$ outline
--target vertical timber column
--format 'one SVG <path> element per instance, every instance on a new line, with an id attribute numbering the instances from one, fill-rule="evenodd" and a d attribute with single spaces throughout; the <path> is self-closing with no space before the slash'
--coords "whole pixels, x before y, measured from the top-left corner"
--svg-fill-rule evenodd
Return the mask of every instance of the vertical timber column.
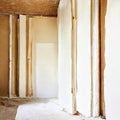
<path id="1" fill-rule="evenodd" d="M 76 6 L 77 8 L 76 3 L 77 5 L 76 0 L 71 0 L 72 10 L 71 8 L 72 12 L 71 10 L 72 16 L 72 48 L 71 46 L 72 50 L 72 53 L 71 51 L 72 55 L 72 102 L 73 106 L 72 104 L 73 109 L 73 113 L 74 115 L 77 111 L 76 106 L 76 98 L 77 86 L 76 88 L 77 84 L 76 82 L 77 80 L 77 28 L 76 30 L 77 23 L 76 25 L 77 17 L 77 10 Z"/>
<path id="2" fill-rule="evenodd" d="M 91 108 L 92 106 L 91 113 L 92 111 L 92 116 L 96 117 L 99 116 L 99 112 L 100 100 L 99 102 L 100 98 L 100 89 L 99 85 L 100 85 L 99 79 L 100 81 L 99 75 L 100 77 L 99 70 L 100 70 L 99 67 L 100 67 L 99 62 L 99 0 L 91 0 L 91 71 L 92 75 L 90 76 L 92 76 L 91 81 L 92 79 L 91 85 L 92 89 L 92 93 L 90 94 L 92 94 L 91 98 L 92 96 L 91 106 L 92 104 Z"/>
<path id="3" fill-rule="evenodd" d="M 105 25 L 105 21 L 107 9 L 107 0 L 99 0 L 100 6 L 100 42 L 101 40 L 100 44 L 100 48 L 101 52 L 99 53 L 101 53 L 100 58 L 101 56 L 101 63 L 100 61 L 101 67 L 100 65 L 101 69 L 101 73 L 100 71 L 101 76 L 100 81 L 100 115 L 104 116 L 104 117 L 106 116 L 105 107 L 105 91 L 104 86 L 105 86 L 104 84 L 105 78 L 104 74 L 105 75 L 104 73 L 106 64 L 105 59 L 105 40 L 106 42 L 105 36 L 106 30 Z"/>
<path id="4" fill-rule="evenodd" d="M 19 96 L 22 97 L 26 97 L 26 16 L 22 15 L 20 15 L 20 27 L 19 25 L 20 29 L 19 27 L 20 34 L 19 32 Z"/>
<path id="5" fill-rule="evenodd" d="M 10 15 L 9 18 L 10 31 L 10 35 L 9 50 L 10 48 L 9 52 L 10 64 L 9 76 L 10 74 L 9 83 L 9 97 L 16 97 L 17 93 L 17 89 L 16 91 L 17 87 L 17 16 L 13 15 Z"/>
<path id="6" fill-rule="evenodd" d="M 32 40 L 31 33 L 31 29 L 28 29 L 32 26 L 31 25 L 29 21 L 29 17 L 27 17 L 27 29 L 26 27 L 27 34 L 26 32 L 27 36 L 27 89 L 26 87 L 27 92 L 27 96 L 31 97 L 33 95 L 32 84 Z"/>

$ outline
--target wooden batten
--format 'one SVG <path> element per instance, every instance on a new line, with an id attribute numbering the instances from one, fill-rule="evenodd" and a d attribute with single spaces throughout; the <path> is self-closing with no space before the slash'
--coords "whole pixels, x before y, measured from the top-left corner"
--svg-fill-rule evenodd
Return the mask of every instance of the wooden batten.
<path id="1" fill-rule="evenodd" d="M 30 29 L 29 18 L 30 17 L 27 17 L 26 22 L 27 29 L 26 27 L 26 32 L 27 36 L 26 34 L 27 40 L 26 38 L 27 41 L 27 45 L 26 43 L 27 47 L 26 45 L 27 49 L 27 59 L 26 57 L 27 61 L 27 74 L 26 72 L 27 76 L 27 84 L 26 82 L 27 87 L 26 88 L 27 96 L 30 97 L 33 95 L 32 84 L 32 41 L 30 32 L 29 27 Z"/>
<path id="2" fill-rule="evenodd" d="M 9 78 L 9 96 L 12 97 L 16 97 L 17 95 L 17 81 L 18 83 L 17 78 L 17 16 L 13 15 L 10 15 L 9 18 L 10 33 L 9 38 L 10 39 L 9 42 L 9 55 L 10 63 L 9 61 L 10 66 L 9 73 L 10 77 Z"/>
<path id="3" fill-rule="evenodd" d="M 100 20 L 100 29 L 99 27 L 100 31 L 100 52 L 101 50 L 100 54 L 101 52 L 100 57 L 101 58 L 100 61 L 101 59 L 100 64 L 100 69 L 101 67 L 100 72 L 101 77 L 100 84 L 100 95 L 101 93 L 100 98 L 100 115 L 105 117 L 106 116 L 105 107 L 105 94 L 104 89 L 105 85 L 104 84 L 105 80 L 104 80 L 105 78 L 104 77 L 105 63 L 105 30 L 106 32 L 105 23 L 106 16 L 107 6 L 107 0 L 99 0 L 100 8 L 99 6 L 100 12 L 100 16 L 99 14 L 100 18 L 99 16 Z"/>
<path id="4" fill-rule="evenodd" d="M 76 14 L 77 10 L 76 12 L 76 5 L 77 7 L 76 2 L 75 0 L 71 0 L 71 6 L 72 20 L 72 34 L 71 32 L 72 38 L 72 102 L 73 106 L 72 104 L 73 110 L 73 114 L 76 114 L 77 110 L 76 105 L 76 100 L 77 86 L 76 88 L 77 84 L 77 27 L 76 29 L 77 25 L 76 22 L 77 24 L 77 16 L 76 18 L 77 12 Z"/>

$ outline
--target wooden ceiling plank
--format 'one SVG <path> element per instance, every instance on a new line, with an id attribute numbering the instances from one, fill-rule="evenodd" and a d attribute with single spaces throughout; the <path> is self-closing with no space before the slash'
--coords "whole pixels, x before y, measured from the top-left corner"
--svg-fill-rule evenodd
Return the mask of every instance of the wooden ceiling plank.
<path id="1" fill-rule="evenodd" d="M 57 16 L 57 10 L 59 2 L 59 0 L 0 0 L 0 14 L 19 14 L 32 15 L 36 15 L 51 16 Z"/>

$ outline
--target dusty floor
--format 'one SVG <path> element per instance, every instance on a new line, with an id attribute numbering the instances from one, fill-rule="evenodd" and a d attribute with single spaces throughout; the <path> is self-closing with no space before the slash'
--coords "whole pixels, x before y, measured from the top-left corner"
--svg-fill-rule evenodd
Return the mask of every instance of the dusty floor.
<path id="1" fill-rule="evenodd" d="M 81 116 L 74 116 L 69 114 L 65 112 L 58 106 L 56 101 L 54 100 L 49 100 L 33 99 L 6 99 L 0 98 L 0 120 L 15 120 L 16 117 L 16 120 L 102 120 L 99 118 L 85 118 Z"/>
<path id="2" fill-rule="evenodd" d="M 35 101 L 37 101 L 37 99 L 22 99 L 14 98 L 14 99 L 0 98 L 0 120 L 15 120 L 15 118 L 18 106 L 24 104 Z"/>

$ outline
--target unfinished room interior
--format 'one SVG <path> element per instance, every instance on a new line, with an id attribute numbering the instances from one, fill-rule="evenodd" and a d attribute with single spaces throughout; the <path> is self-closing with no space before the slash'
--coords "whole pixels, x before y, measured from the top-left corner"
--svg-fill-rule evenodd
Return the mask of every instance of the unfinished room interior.
<path id="1" fill-rule="evenodd" d="M 119 120 L 120 118 L 120 51 L 120 46 L 119 42 L 120 36 L 120 0 L 0 0 L 0 120 Z"/>

